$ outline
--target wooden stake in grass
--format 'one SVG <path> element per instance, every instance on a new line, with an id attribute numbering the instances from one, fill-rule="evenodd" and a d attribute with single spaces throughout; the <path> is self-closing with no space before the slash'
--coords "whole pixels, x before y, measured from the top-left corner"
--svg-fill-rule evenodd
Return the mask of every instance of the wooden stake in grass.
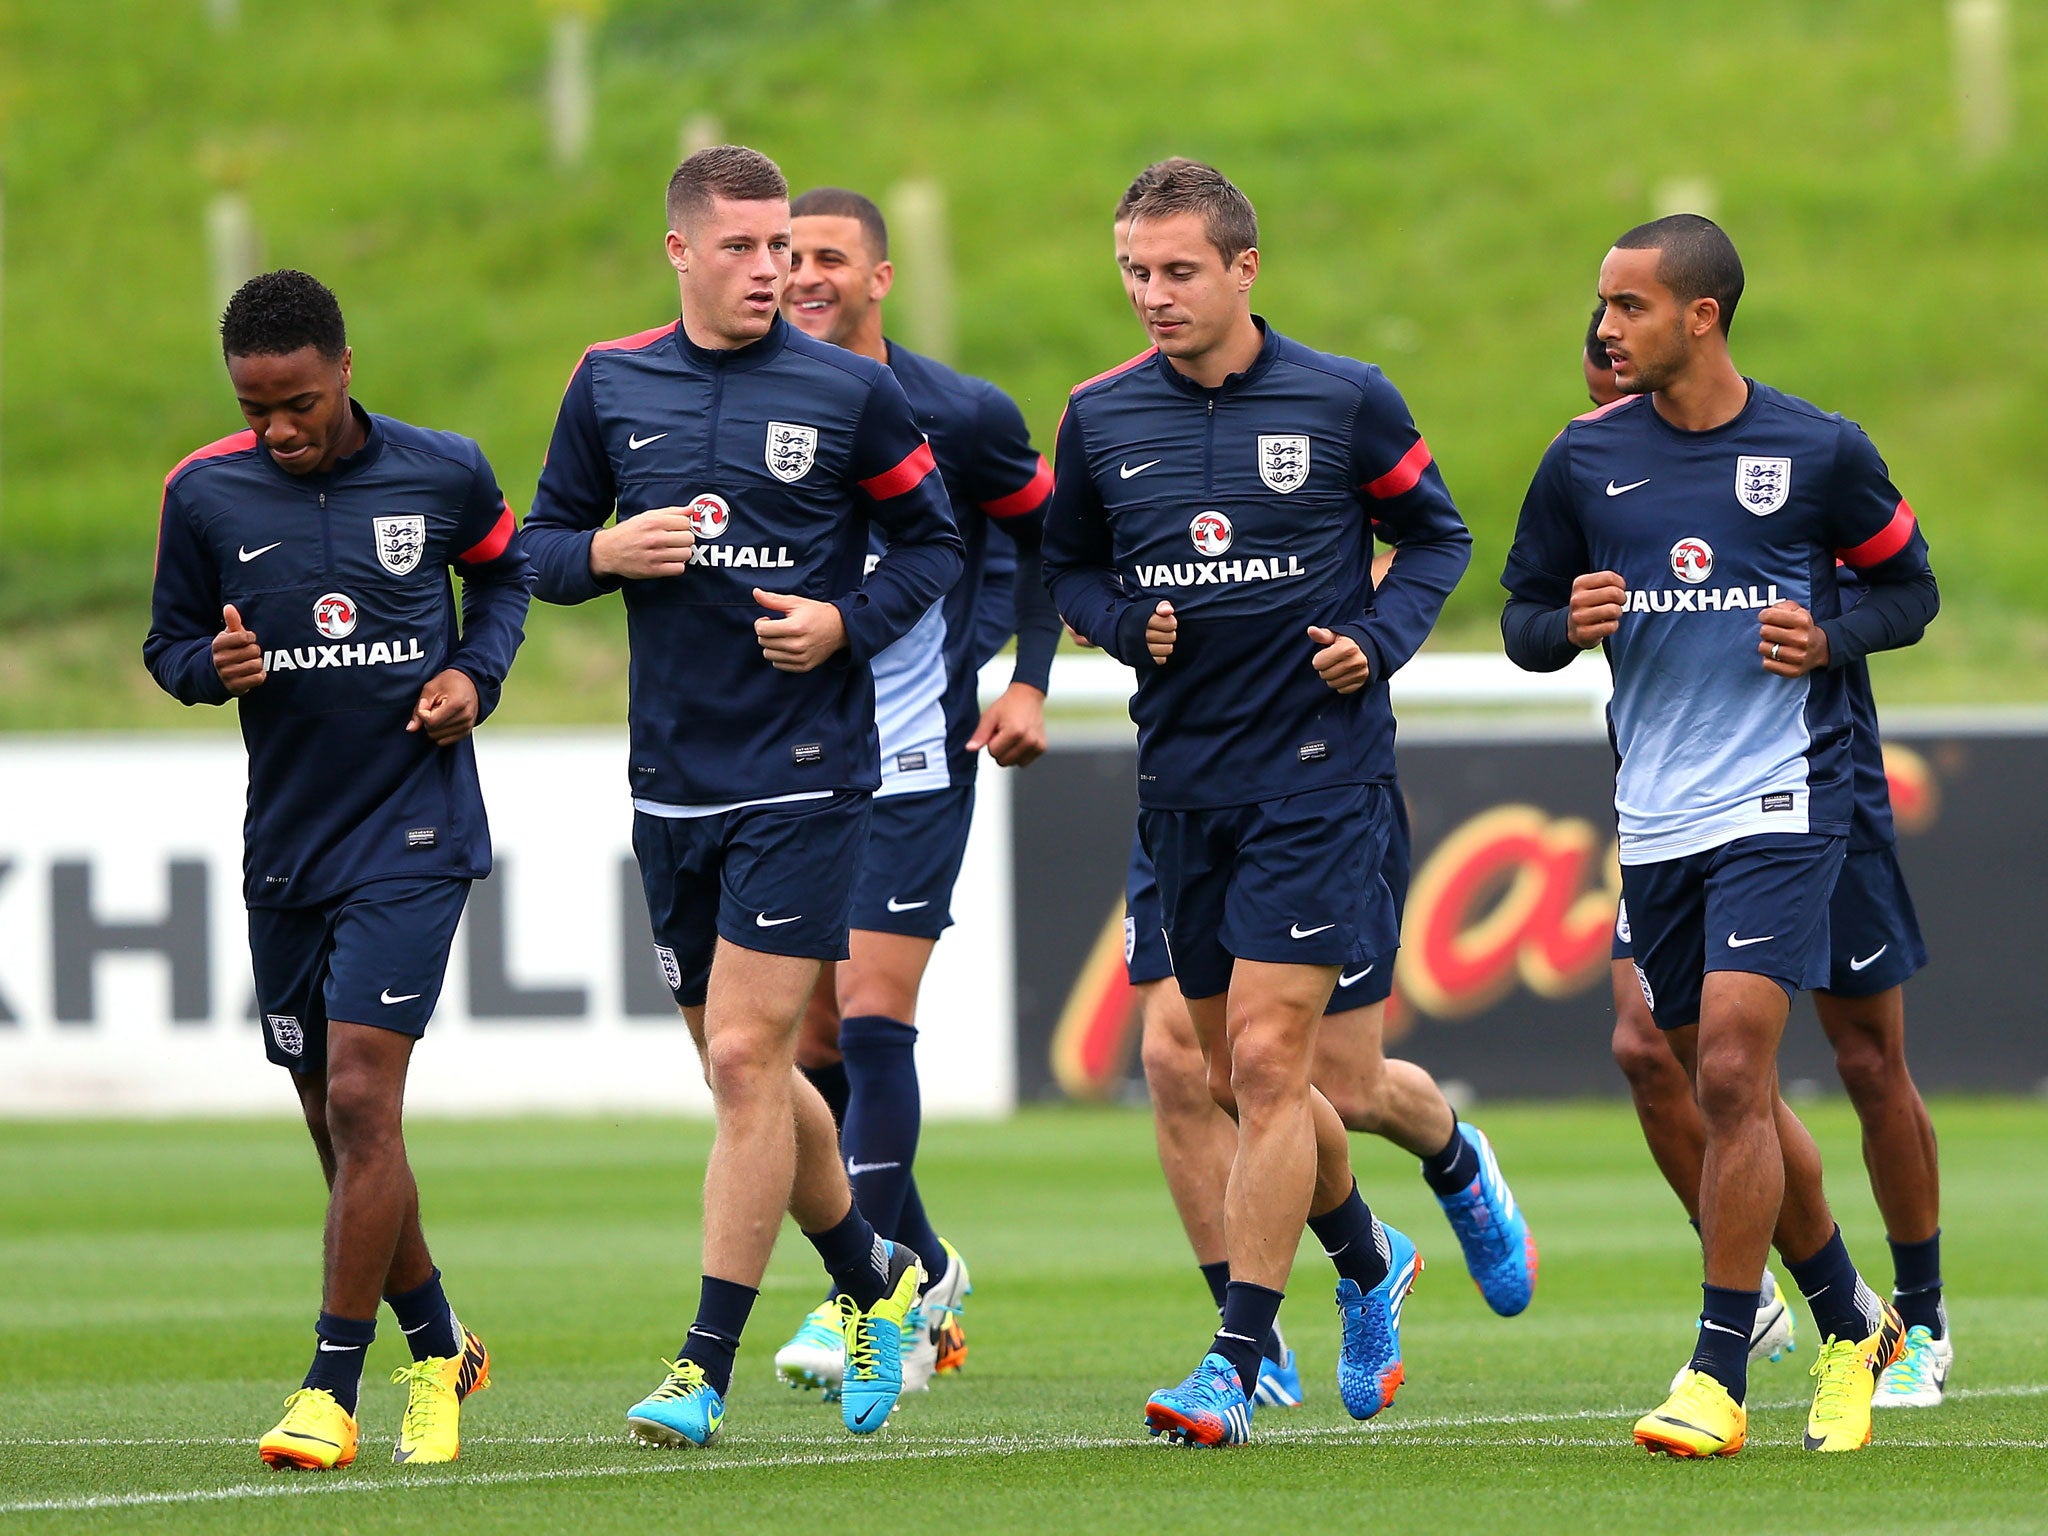
<path id="1" fill-rule="evenodd" d="M 216 313 L 223 308 L 239 286 L 262 269 L 261 239 L 247 198 L 240 190 L 231 188 L 216 192 L 206 210 L 213 300 Z"/>
<path id="2" fill-rule="evenodd" d="M 559 167 L 573 168 L 581 163 L 588 148 L 593 118 L 593 95 L 590 75 L 589 18 L 581 8 L 564 7 L 554 17 L 547 85 L 547 96 L 553 157 Z"/>
<path id="3" fill-rule="evenodd" d="M 954 288 L 944 192 L 938 181 L 930 178 L 914 178 L 898 184 L 890 198 L 890 220 L 899 269 L 909 276 L 896 302 L 905 322 L 904 331 L 913 349 L 950 363 L 954 352 Z"/>
<path id="4" fill-rule="evenodd" d="M 2006 0 L 1951 0 L 1950 8 L 1957 118 L 1964 159 L 1979 164 L 2008 149 L 2012 138 L 2012 102 L 2008 42 L 2008 8 Z"/>

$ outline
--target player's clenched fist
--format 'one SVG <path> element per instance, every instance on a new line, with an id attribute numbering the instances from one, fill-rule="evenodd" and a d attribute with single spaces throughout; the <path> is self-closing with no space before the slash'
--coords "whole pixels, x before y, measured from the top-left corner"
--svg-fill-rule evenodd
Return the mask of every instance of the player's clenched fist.
<path id="1" fill-rule="evenodd" d="M 1172 654 L 1177 637 L 1177 617 L 1170 602 L 1162 599 L 1147 620 L 1145 638 L 1148 650 L 1155 664 L 1164 664 Z"/>
<path id="2" fill-rule="evenodd" d="M 1760 617 L 1760 638 L 1758 648 L 1764 670 L 1781 676 L 1796 677 L 1827 666 L 1830 658 L 1829 644 L 1825 633 L 1806 609 L 1788 600 L 1762 610 Z"/>
<path id="3" fill-rule="evenodd" d="M 590 566 L 592 574 L 640 580 L 678 575 L 689 566 L 695 542 L 692 514 L 685 508 L 672 506 L 648 510 L 595 533 L 590 546 Z"/>
<path id="4" fill-rule="evenodd" d="M 835 605 L 790 594 L 753 589 L 753 599 L 776 616 L 757 620 L 754 627 L 764 656 L 776 670 L 805 674 L 820 665 L 845 644 L 846 635 L 843 616 Z"/>
<path id="5" fill-rule="evenodd" d="M 231 695 L 244 695 L 263 683 L 267 676 L 259 643 L 254 633 L 244 627 L 237 610 L 232 604 L 223 607 L 224 628 L 213 638 L 212 657 L 215 669 Z"/>
<path id="6" fill-rule="evenodd" d="M 451 668 L 436 675 L 424 685 L 406 729 L 408 733 L 423 730 L 436 746 L 446 746 L 458 741 L 472 731 L 478 719 L 480 704 L 475 684 L 464 672 Z"/>
<path id="7" fill-rule="evenodd" d="M 1350 694 L 1362 688 L 1370 679 L 1370 660 L 1355 640 L 1320 626 L 1309 626 L 1307 635 L 1319 648 L 1313 658 L 1314 668 L 1328 686 L 1340 694 Z"/>
<path id="8" fill-rule="evenodd" d="M 1615 633 L 1626 604 L 1627 592 L 1622 576 L 1610 570 L 1579 575 L 1573 583 L 1568 608 L 1568 640 L 1578 648 L 1589 649 Z"/>

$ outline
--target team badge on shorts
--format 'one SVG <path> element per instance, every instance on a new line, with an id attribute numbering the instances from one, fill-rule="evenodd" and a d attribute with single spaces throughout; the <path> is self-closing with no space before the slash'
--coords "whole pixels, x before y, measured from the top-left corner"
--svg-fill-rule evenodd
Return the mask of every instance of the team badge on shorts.
<path id="1" fill-rule="evenodd" d="M 1748 511 L 1757 516 L 1769 515 L 1783 507 L 1789 496 L 1793 460 L 1788 457 L 1738 456 L 1735 483 L 1737 498 Z"/>
<path id="2" fill-rule="evenodd" d="M 1676 542 L 1670 552 L 1669 560 L 1672 571 L 1682 581 L 1694 585 L 1704 582 L 1712 575 L 1714 564 L 1713 551 L 1706 541 L 1695 536 L 1689 536 Z"/>
<path id="3" fill-rule="evenodd" d="M 1617 903 L 1616 936 L 1621 943 L 1632 944 L 1632 936 L 1625 900 Z"/>
<path id="4" fill-rule="evenodd" d="M 811 426 L 772 421 L 767 426 L 765 461 L 768 469 L 779 481 L 792 482 L 802 479 L 813 467 L 817 444 L 817 429 Z"/>
<path id="5" fill-rule="evenodd" d="M 426 519 L 424 515 L 377 516 L 372 522 L 375 551 L 380 564 L 392 574 L 403 576 L 418 568 L 424 553 L 426 540 Z"/>
<path id="6" fill-rule="evenodd" d="M 1206 556 L 1219 556 L 1228 550 L 1234 538 L 1234 528 L 1228 516 L 1221 511 L 1210 510 L 1199 513 L 1190 523 L 1189 530 L 1191 541 L 1198 552 Z"/>
<path id="7" fill-rule="evenodd" d="M 1124 957 L 1127 968 L 1133 961 L 1135 954 L 1136 930 L 1135 918 L 1127 914 L 1124 919 Z"/>
<path id="8" fill-rule="evenodd" d="M 682 979 L 679 963 L 675 951 L 669 946 L 655 944 L 654 949 L 665 980 L 671 991 L 680 988 Z"/>
<path id="9" fill-rule="evenodd" d="M 304 1039 L 300 1021 L 294 1016 L 266 1015 L 267 1024 L 277 1049 L 285 1054 L 296 1057 L 304 1054 Z"/>
<path id="10" fill-rule="evenodd" d="M 1264 483 L 1275 492 L 1285 494 L 1299 488 L 1307 479 L 1310 466 L 1310 437 L 1302 435 L 1260 435 L 1257 440 L 1259 472 Z"/>

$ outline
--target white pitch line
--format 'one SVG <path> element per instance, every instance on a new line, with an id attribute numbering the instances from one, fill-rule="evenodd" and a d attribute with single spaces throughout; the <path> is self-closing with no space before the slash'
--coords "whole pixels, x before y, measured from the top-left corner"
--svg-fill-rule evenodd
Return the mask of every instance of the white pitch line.
<path id="1" fill-rule="evenodd" d="M 1110 1436 L 988 1436 L 886 1448 L 847 1446 L 840 1449 L 723 1459 L 715 1453 L 636 1465 L 454 1473 L 367 1481 L 307 1481 L 286 1476 L 213 1488 L 19 1501 L 0 1504 L 0 1514 L 85 1511 L 234 1501 L 243 1499 L 364 1494 L 448 1486 L 496 1486 L 654 1475 L 702 1475 L 720 1471 L 845 1465 L 1056 1451 L 1151 1448 L 1134 1434 Z M 1342 1437 L 1361 1443 L 1398 1434 L 1410 1443 L 1441 1446 L 1516 1445 L 1623 1449 L 1624 1444 L 1609 1437 L 1521 1436 L 1427 1433 L 1422 1431 L 1477 1430 L 1492 1426 L 1627 1418 L 1632 1407 L 1390 1422 L 1365 1427 L 1341 1425 L 1286 1427 L 1259 1434 L 1261 1442 L 1299 1443 Z M 243 1438 L 125 1440 L 112 1438 L 44 1439 L 8 1437 L 0 1445 L 29 1446 L 213 1445 L 247 1443 Z M 2048 1449 L 2048 1440 L 1898 1440 L 1884 1435 L 1875 1444 L 1908 1449 Z M 616 1445 L 656 1454 L 627 1440 L 591 1436 L 477 1437 L 471 1444 L 573 1444 Z M 2048 1394 L 2048 1383 L 1952 1390 L 1950 1398 L 2007 1398 Z M 1759 1407 L 1796 1409 L 1804 1403 L 1788 1402 Z M 788 1436 L 750 1443 L 791 1444 Z"/>

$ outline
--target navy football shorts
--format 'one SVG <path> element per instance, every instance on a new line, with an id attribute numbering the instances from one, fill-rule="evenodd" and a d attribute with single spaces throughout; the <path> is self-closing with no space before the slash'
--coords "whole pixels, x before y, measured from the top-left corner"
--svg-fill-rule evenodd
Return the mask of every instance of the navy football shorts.
<path id="1" fill-rule="evenodd" d="M 1927 953 L 1914 906 L 1893 846 L 1848 852 L 1829 907 L 1830 975 L 1824 991 L 1841 997 L 1871 997 L 1901 984 L 1927 964 Z M 1626 900 L 1619 904 L 1612 954 L 1617 962 L 1633 959 L 1632 933 Z"/>
<path id="2" fill-rule="evenodd" d="M 1844 859 L 1846 839 L 1812 834 L 1763 834 L 1740 838 L 1716 848 L 1670 860 L 1622 867 L 1626 924 L 1639 980 L 1659 1028 L 1679 1028 L 1698 1022 L 1704 974 L 1710 971 L 1738 971 L 1770 977 L 1789 993 L 1823 987 L 1829 981 L 1830 902 Z"/>
<path id="3" fill-rule="evenodd" d="M 1184 811 L 1140 810 L 1138 828 L 1155 868 L 1166 940 L 1183 995 L 1195 999 L 1226 992 L 1235 960 L 1339 966 L 1340 979 L 1354 971 L 1351 987 L 1384 979 L 1399 942 L 1399 912 L 1385 870 L 1395 834 L 1397 793 L 1384 783 L 1322 789 L 1243 806 Z"/>
<path id="4" fill-rule="evenodd" d="M 950 899 L 962 864 L 973 817 L 974 789 L 972 783 L 941 790 L 875 797 L 866 853 L 855 888 L 850 925 L 853 929 L 935 939 L 951 924 Z"/>
<path id="5" fill-rule="evenodd" d="M 470 881 L 443 877 L 404 877 L 370 882 L 311 907 L 248 909 L 249 935 L 258 1006 L 264 1025 L 267 1058 L 300 1074 L 325 1068 L 329 1020 L 375 1026 L 417 1038 L 423 1035 L 442 989 L 450 946 L 466 902 Z"/>
<path id="6" fill-rule="evenodd" d="M 855 789 L 821 798 L 745 807 L 709 816 L 667 817 L 635 810 L 633 844 L 641 872 L 658 961 L 680 1006 L 703 1005 L 717 937 L 758 952 L 822 960 L 844 960 L 854 885 L 860 871 L 869 826 L 871 794 Z"/>
<path id="7" fill-rule="evenodd" d="M 1155 871 L 1135 828 L 1126 886 L 1125 957 L 1129 982 L 1135 986 L 1170 978 L 1174 973 L 1164 934 Z M 1381 953 L 1353 956 L 1341 969 L 1325 1012 L 1330 1015 L 1385 1002 L 1391 995 L 1398 947 Z M 1411 836 L 1405 801 L 1397 786 L 1391 786 L 1393 820 L 1381 874 L 1393 898 L 1397 925 L 1404 910 L 1411 869 Z"/>
<path id="8" fill-rule="evenodd" d="M 1925 966 L 1928 957 L 1915 909 L 1893 846 L 1848 852 L 1830 907 L 1830 976 L 1824 991 L 1843 997 L 1870 997 L 1899 985 Z"/>

